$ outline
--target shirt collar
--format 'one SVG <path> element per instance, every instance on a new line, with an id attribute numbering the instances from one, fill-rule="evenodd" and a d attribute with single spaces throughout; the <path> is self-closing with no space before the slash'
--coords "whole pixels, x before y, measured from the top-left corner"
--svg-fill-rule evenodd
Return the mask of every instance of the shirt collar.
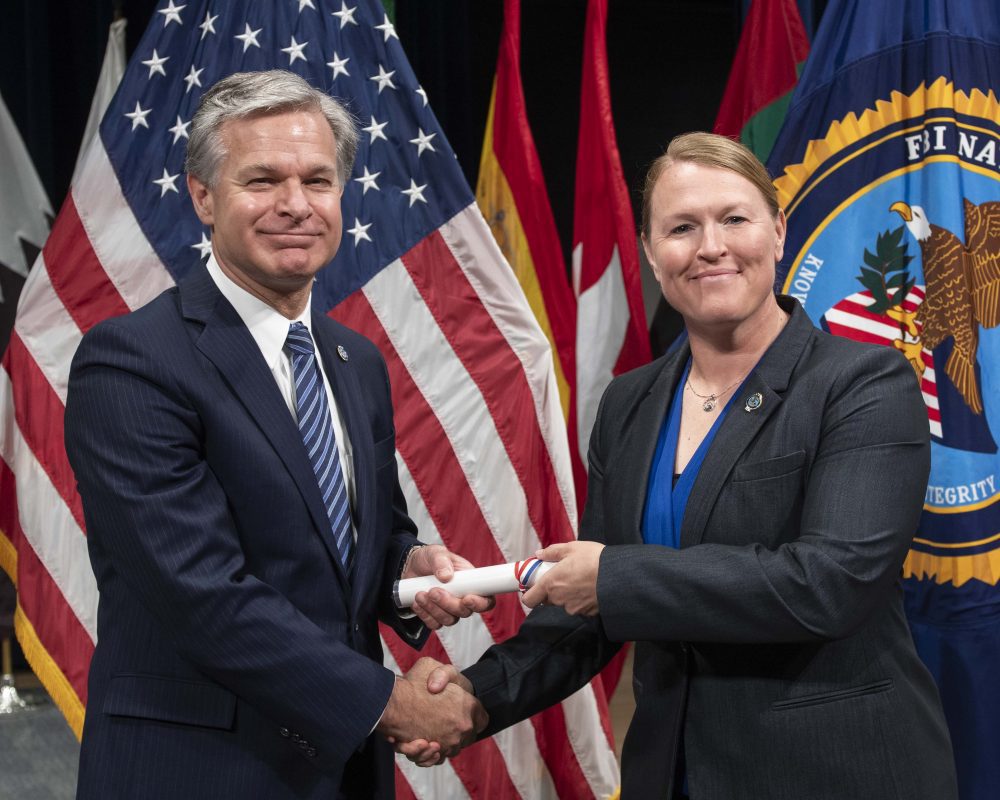
<path id="1" fill-rule="evenodd" d="M 295 321 L 302 322 L 309 329 L 311 322 L 311 293 L 301 314 L 291 321 L 263 301 L 237 284 L 224 273 L 215 258 L 214 253 L 209 255 L 207 269 L 218 289 L 234 308 L 256 342 L 270 370 L 274 369 L 283 350 L 290 324 Z"/>

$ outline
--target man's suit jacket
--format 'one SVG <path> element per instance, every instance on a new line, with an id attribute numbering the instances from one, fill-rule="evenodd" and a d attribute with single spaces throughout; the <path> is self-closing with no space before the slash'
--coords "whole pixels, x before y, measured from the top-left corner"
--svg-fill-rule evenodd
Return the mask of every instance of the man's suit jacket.
<path id="1" fill-rule="evenodd" d="M 393 797 L 392 753 L 386 743 L 370 735 L 392 691 L 394 677 L 383 666 L 377 619 L 407 633 L 391 604 L 391 585 L 416 537 L 397 480 L 392 409 L 384 361 L 370 342 L 314 310 L 310 326 L 352 445 L 355 471 L 357 544 L 351 576 L 344 575 L 316 480 L 297 427 L 252 336 L 202 266 L 190 278 L 134 313 L 99 324 L 84 337 L 72 364 L 65 420 L 66 444 L 84 504 L 90 554 L 99 589 L 98 640 L 91 667 L 78 790 L 80 798 L 112 798 L 337 797 L 342 778 L 349 797 Z"/>
<path id="2" fill-rule="evenodd" d="M 954 798 L 957 793 L 949 739 L 936 688 L 915 652 L 901 605 L 900 568 L 918 521 L 929 467 L 928 420 L 912 369 L 898 352 L 829 336 L 815 329 L 797 302 L 779 298 L 792 317 L 739 391 L 702 465 L 686 506 L 679 550 L 642 544 L 641 521 L 657 435 L 690 354 L 687 346 L 612 382 L 602 401 L 590 444 L 589 492 L 580 537 L 604 542 L 597 583 L 599 617 L 571 617 L 555 607 L 530 613 L 517 636 L 494 648 L 466 672 L 492 719 L 487 735 L 562 698 L 595 674 L 625 641 L 636 641 L 633 683 L 637 707 L 623 749 L 623 798 L 669 798 L 676 779 L 675 755 L 682 746 L 693 800 L 816 800 L 820 798 Z M 759 408 L 745 401 L 759 392 Z"/>

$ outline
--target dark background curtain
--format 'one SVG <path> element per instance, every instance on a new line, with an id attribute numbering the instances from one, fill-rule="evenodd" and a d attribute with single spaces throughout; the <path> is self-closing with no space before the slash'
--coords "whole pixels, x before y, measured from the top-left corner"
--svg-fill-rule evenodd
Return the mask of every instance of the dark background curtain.
<path id="1" fill-rule="evenodd" d="M 608 45 L 613 111 L 623 166 L 636 209 L 642 173 L 673 135 L 683 131 L 712 128 L 749 0 L 609 0 Z M 16 0 L 5 5 L 0 64 L 0 91 L 19 128 L 56 211 L 66 194 L 107 39 L 108 27 L 117 9 L 127 18 L 127 50 L 130 57 L 152 15 L 164 2 L 149 0 L 70 2 L 66 0 Z M 394 0 L 395 22 L 399 37 L 471 184 L 475 185 L 503 15 L 501 0 Z M 522 69 L 528 112 L 567 259 L 570 247 L 585 0 L 522 0 Z M 800 0 L 800 11 L 811 34 L 826 0 Z M 237 1 L 214 3 L 218 12 Z"/>

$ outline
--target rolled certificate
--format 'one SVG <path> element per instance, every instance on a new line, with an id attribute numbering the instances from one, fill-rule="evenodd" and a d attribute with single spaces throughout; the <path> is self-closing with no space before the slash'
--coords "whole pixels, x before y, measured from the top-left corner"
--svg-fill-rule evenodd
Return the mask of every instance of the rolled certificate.
<path id="1" fill-rule="evenodd" d="M 480 568 L 455 571 L 451 580 L 443 583 L 432 576 L 412 578 L 395 581 L 393 589 L 394 602 L 398 608 L 408 608 L 412 606 L 417 593 L 438 587 L 455 596 L 463 596 L 467 594 L 486 596 L 515 591 L 527 591 L 537 579 L 552 567 L 555 562 L 544 562 L 532 557 L 522 561 Z"/>

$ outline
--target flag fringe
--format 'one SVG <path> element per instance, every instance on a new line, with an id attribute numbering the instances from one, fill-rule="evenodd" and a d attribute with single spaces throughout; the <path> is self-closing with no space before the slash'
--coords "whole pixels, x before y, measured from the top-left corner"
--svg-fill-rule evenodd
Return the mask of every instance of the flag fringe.
<path id="1" fill-rule="evenodd" d="M 81 739 L 85 712 L 84 705 L 62 671 L 52 658 L 41 642 L 33 626 L 18 601 L 14 616 L 14 630 L 18 641 L 30 667 L 63 715 L 78 741 Z M 17 587 L 17 551 L 4 532 L 0 529 L 0 565 Z"/>
<path id="2" fill-rule="evenodd" d="M 32 624 L 18 603 L 15 613 L 15 632 L 28 663 L 63 715 L 78 741 L 81 739 L 85 712 L 84 706 L 67 679 L 40 641 Z"/>
<path id="3" fill-rule="evenodd" d="M 0 529 L 0 566 L 16 586 L 17 580 L 17 552 L 14 546 L 3 529 Z"/>
<path id="4" fill-rule="evenodd" d="M 952 556 L 944 556 L 934 555 L 914 550 L 910 550 L 903 564 L 903 577 L 922 579 L 933 578 L 937 584 L 952 583 L 958 588 L 973 578 L 995 587 L 1000 581 L 1000 549 L 970 555 Z"/>

